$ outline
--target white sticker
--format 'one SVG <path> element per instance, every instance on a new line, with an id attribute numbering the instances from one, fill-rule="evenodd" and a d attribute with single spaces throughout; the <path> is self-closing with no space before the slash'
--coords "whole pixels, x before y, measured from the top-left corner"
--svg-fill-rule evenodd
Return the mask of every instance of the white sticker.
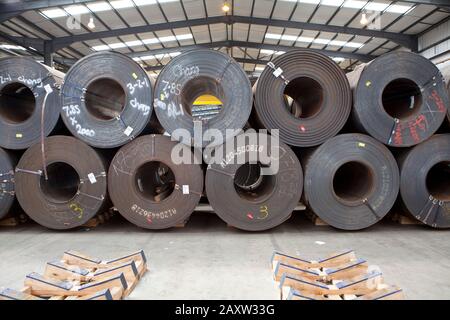
<path id="1" fill-rule="evenodd" d="M 88 178 L 91 184 L 93 184 L 97 182 L 95 175 L 93 173 L 89 173 L 88 176 Z"/>
<path id="2" fill-rule="evenodd" d="M 283 71 L 280 67 L 276 69 L 273 73 L 273 74 L 275 77 L 279 77 L 283 72 Z"/>
<path id="3" fill-rule="evenodd" d="M 170 137 L 171 135 L 166 131 L 162 134 L 165 136 L 166 136 Z"/>
<path id="4" fill-rule="evenodd" d="M 126 136 L 130 136 L 130 135 L 134 129 L 132 127 L 128 126 L 124 132 L 124 133 Z"/>
<path id="5" fill-rule="evenodd" d="M 183 194 L 189 194 L 189 185 L 183 185 Z"/>
<path id="6" fill-rule="evenodd" d="M 50 85 L 51 84 L 48 84 L 44 86 L 44 88 L 47 94 L 49 94 L 53 92 L 53 90 Z"/>

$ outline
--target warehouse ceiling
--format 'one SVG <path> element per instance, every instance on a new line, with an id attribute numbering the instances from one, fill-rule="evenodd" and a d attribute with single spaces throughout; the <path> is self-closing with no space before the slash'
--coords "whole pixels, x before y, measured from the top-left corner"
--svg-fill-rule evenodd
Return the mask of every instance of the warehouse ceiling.
<path id="1" fill-rule="evenodd" d="M 7 0 L 5 4 L 0 4 L 0 41 L 0 49 L 4 54 L 39 55 L 54 53 L 56 63 L 69 65 L 80 58 L 96 51 L 113 50 L 130 55 L 151 73 L 158 73 L 161 67 L 182 51 L 201 46 L 217 49 L 230 54 L 241 64 L 247 72 L 257 74 L 264 68 L 265 63 L 282 53 L 296 47 L 316 49 L 330 56 L 345 69 L 352 69 L 357 63 L 367 61 L 384 53 L 400 48 L 417 51 L 417 37 L 431 27 L 450 18 L 448 1 L 422 1 L 300 0 L 132 0 L 84 1 L 80 0 L 32 1 Z"/>

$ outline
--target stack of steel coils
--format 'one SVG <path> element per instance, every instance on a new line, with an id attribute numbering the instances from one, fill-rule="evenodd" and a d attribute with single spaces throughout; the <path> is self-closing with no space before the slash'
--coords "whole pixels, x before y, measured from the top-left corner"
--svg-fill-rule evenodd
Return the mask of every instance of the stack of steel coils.
<path id="1" fill-rule="evenodd" d="M 229 225 L 248 231 L 260 231 L 274 228 L 288 219 L 302 198 L 309 210 L 333 227 L 346 230 L 359 230 L 375 224 L 388 214 L 396 202 L 417 219 L 435 228 L 450 228 L 450 134 L 440 128 L 448 112 L 449 96 L 442 74 L 434 64 L 417 54 L 402 52 L 388 53 L 346 75 L 332 59 L 309 49 L 293 49 L 269 62 L 252 89 L 246 73 L 230 56 L 215 50 L 199 49 L 185 52 L 171 60 L 160 73 L 155 83 L 137 63 L 125 55 L 113 52 L 98 52 L 77 61 L 65 75 L 27 58 L 12 57 L 0 60 L 0 169 L 0 218 L 6 216 L 17 199 L 23 210 L 36 222 L 51 229 L 69 229 L 82 226 L 97 214 L 112 207 L 133 224 L 146 229 L 165 229 L 184 223 L 200 202 L 208 200 L 214 211 Z M 211 100 L 214 105 L 201 105 Z"/>

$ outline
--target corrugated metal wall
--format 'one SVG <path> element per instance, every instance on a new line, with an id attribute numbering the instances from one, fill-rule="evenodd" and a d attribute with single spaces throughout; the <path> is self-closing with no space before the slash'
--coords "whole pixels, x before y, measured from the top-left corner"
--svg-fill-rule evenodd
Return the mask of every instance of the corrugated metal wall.
<path id="1" fill-rule="evenodd" d="M 419 37 L 419 52 L 424 56 L 428 58 L 433 60 L 433 62 L 438 63 L 450 59 L 450 20 L 446 21 L 432 30 Z"/>

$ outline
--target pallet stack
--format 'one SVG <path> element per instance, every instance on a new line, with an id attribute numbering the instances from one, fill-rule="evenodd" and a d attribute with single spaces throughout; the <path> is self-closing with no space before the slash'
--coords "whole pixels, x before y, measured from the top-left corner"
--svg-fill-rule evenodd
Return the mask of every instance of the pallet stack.
<path id="1" fill-rule="evenodd" d="M 369 266 L 366 260 L 357 258 L 355 252 L 351 250 L 335 254 L 333 254 L 326 258 L 317 261 L 309 260 L 275 251 L 272 258 L 272 267 L 274 279 L 279 285 L 281 299 L 288 300 L 400 300 L 404 299 L 404 295 L 403 290 L 396 286 L 389 285 L 385 283 L 382 275 L 378 268 Z"/>
<path id="2" fill-rule="evenodd" d="M 44 274 L 40 274 L 35 272 L 28 274 L 24 282 L 24 288 L 20 290 L 16 290 L 7 288 L 0 290 L 0 300 L 121 300 L 128 296 L 134 289 L 139 281 L 147 270 L 147 262 L 145 254 L 142 250 L 119 258 L 111 260 L 103 260 L 95 258 L 73 251 L 66 251 L 60 260 L 46 263 Z"/>

